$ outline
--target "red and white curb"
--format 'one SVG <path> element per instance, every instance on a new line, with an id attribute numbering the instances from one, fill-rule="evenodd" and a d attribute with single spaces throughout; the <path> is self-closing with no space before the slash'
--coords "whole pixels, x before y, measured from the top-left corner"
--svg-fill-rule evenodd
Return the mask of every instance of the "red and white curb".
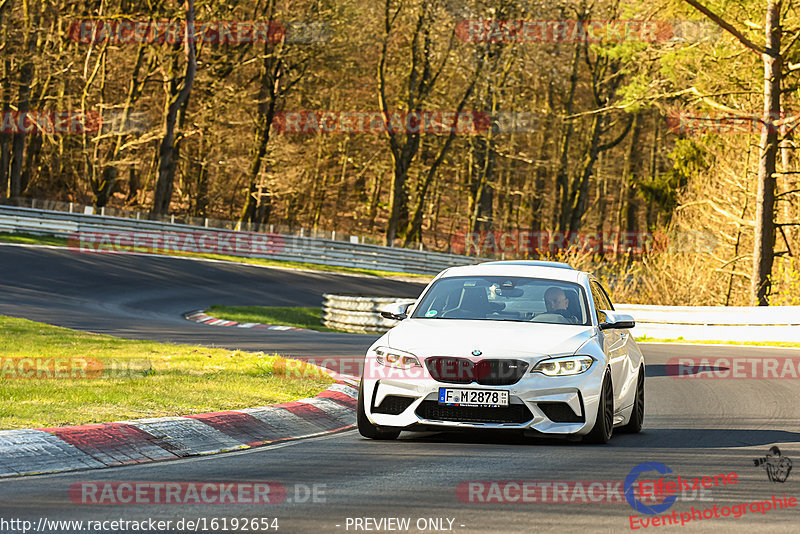
<path id="1" fill-rule="evenodd" d="M 313 330 L 297 327 L 281 325 L 271 325 L 256 323 L 242 323 L 235 321 L 221 319 L 205 314 L 203 309 L 195 311 L 184 313 L 184 318 L 190 321 L 213 326 L 219 326 L 245 328 L 274 330 L 285 331 L 293 331 L 316 332 Z"/>
<path id="2" fill-rule="evenodd" d="M 136 464 L 243 449 L 284 441 L 333 433 L 353 427 L 356 417 L 357 390 L 351 377 L 337 375 L 340 380 L 315 397 L 276 405 L 177 417 L 164 417 L 65 427 L 0 431 L 0 477 L 8 477 Z"/>

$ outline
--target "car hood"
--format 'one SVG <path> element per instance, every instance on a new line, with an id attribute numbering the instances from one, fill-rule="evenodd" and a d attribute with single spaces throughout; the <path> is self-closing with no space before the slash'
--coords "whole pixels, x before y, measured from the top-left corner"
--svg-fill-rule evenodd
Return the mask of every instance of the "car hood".
<path id="1" fill-rule="evenodd" d="M 524 357 L 573 354 L 594 335 L 594 330 L 591 326 L 502 321 L 439 319 L 406 319 L 387 333 L 386 340 L 389 347 L 410 352 L 422 357 L 438 355 L 451 356 L 474 357 L 473 351 L 480 351 L 483 358 Z"/>

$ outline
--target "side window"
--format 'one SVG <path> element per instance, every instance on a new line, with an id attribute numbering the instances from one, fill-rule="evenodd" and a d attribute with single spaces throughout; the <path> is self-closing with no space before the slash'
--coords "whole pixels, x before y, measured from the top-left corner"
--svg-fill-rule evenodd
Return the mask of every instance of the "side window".
<path id="1" fill-rule="evenodd" d="M 607 310 L 614 311 L 614 307 L 609 296 L 607 291 L 605 289 L 599 282 L 595 282 L 597 286 L 599 291 L 601 292 L 604 297 L 604 305 L 607 305 Z"/>
<path id="2" fill-rule="evenodd" d="M 611 306 L 610 302 L 599 284 L 591 280 L 590 285 L 595 307 L 598 323 L 602 323 L 606 321 L 606 315 L 600 310 L 610 310 Z"/>

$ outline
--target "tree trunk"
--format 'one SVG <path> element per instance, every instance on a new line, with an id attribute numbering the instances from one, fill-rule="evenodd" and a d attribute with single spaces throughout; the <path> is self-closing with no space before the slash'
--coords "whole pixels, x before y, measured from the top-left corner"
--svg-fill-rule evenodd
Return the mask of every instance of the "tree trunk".
<path id="1" fill-rule="evenodd" d="M 594 171 L 594 166 L 600 152 L 600 137 L 604 122 L 602 114 L 594 114 L 592 121 L 589 146 L 582 166 L 580 179 L 574 184 L 567 204 L 562 206 L 562 219 L 569 223 L 558 228 L 563 231 L 576 232 L 579 228 L 582 217 L 584 213 L 589 189 L 589 180 Z"/>
<path id="2" fill-rule="evenodd" d="M 195 21 L 194 0 L 186 0 L 185 4 L 186 18 L 186 29 L 184 37 L 184 51 L 186 59 L 186 70 L 183 80 L 183 86 L 177 95 L 168 106 L 164 135 L 159 148 L 159 160 L 157 180 L 155 188 L 151 215 L 162 215 L 168 213 L 172 193 L 177 155 L 177 149 L 175 139 L 175 130 L 178 112 L 188 101 L 196 71 L 196 49 L 193 35 L 191 31 Z"/>
<path id="3" fill-rule="evenodd" d="M 11 158 L 11 134 L 3 132 L 0 135 L 0 195 L 5 196 L 10 196 L 9 169 Z M 2 99 L 2 113 L 7 113 L 11 109 L 10 105 L 11 99 L 9 78 L 11 74 L 11 62 L 6 57 L 3 61 L 2 82 L 2 95 L 0 95 Z"/>
<path id="4" fill-rule="evenodd" d="M 776 160 L 778 151 L 778 132 L 773 123 L 780 115 L 781 59 L 780 53 L 781 31 L 779 18 L 780 14 L 780 1 L 769 1 L 767 6 L 766 27 L 767 53 L 763 55 L 765 84 L 764 89 L 764 107 L 765 121 L 762 127 L 759 148 L 758 180 L 753 260 L 753 272 L 751 286 L 751 304 L 763 306 L 768 305 L 771 286 L 770 278 L 773 264 L 774 248 L 774 217 Z"/>
<path id="5" fill-rule="evenodd" d="M 406 229 L 403 246 L 407 248 L 416 237 L 421 243 L 422 239 L 421 231 L 426 197 L 431 184 L 447 154 L 456 136 L 456 125 L 453 123 L 453 127 L 449 133 L 447 138 L 437 154 L 433 162 L 428 169 L 425 177 L 418 191 L 417 203 L 410 221 Z M 483 66 L 483 62 L 480 61 L 471 79 L 471 82 L 460 100 L 455 112 L 456 118 L 460 115 L 464 108 L 474 89 Z M 491 113 L 493 109 L 488 110 Z"/>
<path id="6" fill-rule="evenodd" d="M 640 112 L 634 113 L 631 136 L 628 143 L 622 174 L 622 188 L 619 199 L 619 206 L 616 216 L 616 229 L 617 233 L 614 250 L 615 261 L 618 261 L 622 253 L 621 244 L 625 241 L 621 238 L 624 232 L 635 232 L 637 211 L 636 200 L 636 179 L 639 157 L 639 141 L 641 127 Z"/>
<path id="7" fill-rule="evenodd" d="M 24 167 L 20 181 L 23 192 L 31 182 L 35 179 L 38 174 L 38 170 L 41 159 L 41 151 L 43 144 L 43 136 L 38 133 L 32 133 L 29 138 L 27 148 L 25 152 L 25 162 Z"/>
<path id="8" fill-rule="evenodd" d="M 566 123 L 562 123 L 562 129 L 559 144 L 559 151 L 555 182 L 556 192 L 553 227 L 561 230 L 567 226 L 569 203 L 569 172 L 568 165 L 571 140 L 574 133 L 574 120 L 568 118 Z M 581 48 L 580 43 L 576 43 L 572 60 L 569 88 L 566 101 L 563 108 L 563 113 L 566 118 L 573 113 L 578 76 L 578 68 Z"/>
<path id="9" fill-rule="evenodd" d="M 275 116 L 283 66 L 280 55 L 276 55 L 274 48 L 270 51 L 271 43 L 265 41 L 259 75 L 259 88 L 257 106 L 257 118 L 254 144 L 250 155 L 251 159 L 248 171 L 248 184 L 247 197 L 239 219 L 240 223 L 248 222 L 260 224 L 265 223 L 269 216 L 271 209 L 269 190 L 265 191 L 264 183 L 260 181 L 260 175 L 270 138 L 270 132 Z M 268 21 L 272 21 L 274 14 L 274 2 L 269 2 L 266 8 Z"/>
<path id="10" fill-rule="evenodd" d="M 434 3 L 423 3 L 411 33 L 411 54 L 409 68 L 403 80 L 405 84 L 404 98 L 405 112 L 412 113 L 419 113 L 432 91 L 438 77 L 447 62 L 447 57 L 435 68 L 432 55 L 431 34 L 433 17 L 430 11 L 435 7 Z M 389 216 L 384 236 L 384 245 L 392 246 L 399 233 L 408 229 L 409 213 L 407 183 L 412 162 L 418 153 L 420 145 L 420 133 L 411 131 L 402 133 L 393 132 L 387 126 L 385 134 L 392 154 L 393 172 L 390 189 Z M 389 42 L 394 23 L 402 8 L 402 3 L 396 10 L 392 11 L 391 0 L 384 0 L 384 30 L 377 71 L 379 109 L 384 114 L 391 112 L 387 94 L 386 65 L 389 59 Z M 453 46 L 455 32 L 451 31 L 449 46 Z M 390 118 L 385 115 L 387 124 Z"/>
<path id="11" fill-rule="evenodd" d="M 408 194 L 406 190 L 406 183 L 411 162 L 416 152 L 415 148 L 412 153 L 411 148 L 419 145 L 419 135 L 412 135 L 416 140 L 406 144 L 396 157 L 393 150 L 393 162 L 394 172 L 390 190 L 389 210 L 390 212 L 386 230 L 384 244 L 387 246 L 392 246 L 394 241 L 397 236 L 399 227 L 407 221 L 407 205 Z M 403 214 L 404 209 L 406 212 L 405 218 Z"/>
<path id="12" fill-rule="evenodd" d="M 494 139 L 490 136 L 476 136 L 470 140 L 470 158 L 471 166 L 469 172 L 471 193 L 468 232 L 489 231 L 493 225 L 493 209 L 494 191 L 490 179 L 494 173 Z"/>
<path id="13" fill-rule="evenodd" d="M 26 137 L 27 133 L 21 132 L 12 135 L 11 150 L 11 156 L 9 180 L 9 197 L 17 197 L 21 196 L 24 189 L 22 182 L 22 175 Z M 20 71 L 19 82 L 18 109 L 21 114 L 29 111 L 31 82 L 33 78 L 33 65 L 30 61 L 26 61 L 21 67 Z"/>

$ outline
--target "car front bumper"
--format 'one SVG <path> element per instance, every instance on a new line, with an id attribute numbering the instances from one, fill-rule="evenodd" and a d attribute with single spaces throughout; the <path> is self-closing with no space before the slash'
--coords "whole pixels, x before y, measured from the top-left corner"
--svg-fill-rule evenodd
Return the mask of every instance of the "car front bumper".
<path id="1" fill-rule="evenodd" d="M 428 377 L 409 379 L 382 378 L 378 379 L 364 379 L 364 401 L 366 415 L 372 423 L 379 426 L 401 428 L 412 430 L 416 428 L 449 429 L 514 429 L 566 437 L 571 435 L 580 436 L 589 432 L 594 424 L 600 399 L 604 368 L 601 362 L 596 362 L 589 370 L 579 375 L 571 376 L 551 377 L 536 373 L 526 373 L 516 384 L 503 386 L 486 386 L 475 383 L 467 384 L 455 384 L 440 382 Z M 509 392 L 510 409 L 498 408 L 481 408 L 476 410 L 465 407 L 450 407 L 438 404 L 439 388 L 479 389 L 484 390 L 504 390 Z M 380 413 L 383 401 L 389 396 L 392 400 L 399 397 L 411 403 L 398 414 Z M 561 422 L 565 417 L 554 417 L 549 403 L 559 403 L 557 412 L 563 415 L 567 405 L 574 414 L 568 422 Z"/>

